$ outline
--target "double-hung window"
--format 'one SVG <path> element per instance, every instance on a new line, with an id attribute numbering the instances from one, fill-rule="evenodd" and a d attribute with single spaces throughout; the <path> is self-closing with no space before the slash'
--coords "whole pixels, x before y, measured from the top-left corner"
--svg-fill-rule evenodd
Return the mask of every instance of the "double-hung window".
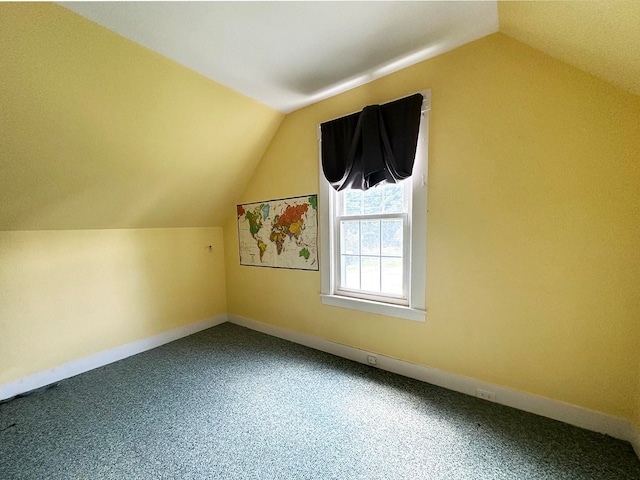
<path id="1" fill-rule="evenodd" d="M 410 182 L 404 181 L 394 184 L 384 184 L 365 191 L 357 190 L 343 190 L 334 194 L 335 213 L 332 228 L 334 234 L 335 292 L 341 295 L 397 304 L 408 305 L 409 264 L 410 254 L 408 235 L 410 229 L 409 216 L 411 207 Z"/>
<path id="2" fill-rule="evenodd" d="M 425 320 L 426 240 L 426 198 L 428 116 L 430 108 L 430 91 L 421 92 L 424 98 L 412 176 L 397 183 L 383 183 L 365 191 L 352 189 L 337 191 L 332 188 L 320 170 L 320 202 L 322 301 L 326 304 L 408 319 L 421 321 Z"/>

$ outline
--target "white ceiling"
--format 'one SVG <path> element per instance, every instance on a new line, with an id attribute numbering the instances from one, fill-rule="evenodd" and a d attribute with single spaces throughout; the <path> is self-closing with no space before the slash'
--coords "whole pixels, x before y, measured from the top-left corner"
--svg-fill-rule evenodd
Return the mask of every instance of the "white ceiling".
<path id="1" fill-rule="evenodd" d="M 61 2 L 63 6 L 220 83 L 278 110 L 287 113 L 439 54 L 499 30 L 497 1 L 487 1 L 449 1 L 271 2 Z"/>

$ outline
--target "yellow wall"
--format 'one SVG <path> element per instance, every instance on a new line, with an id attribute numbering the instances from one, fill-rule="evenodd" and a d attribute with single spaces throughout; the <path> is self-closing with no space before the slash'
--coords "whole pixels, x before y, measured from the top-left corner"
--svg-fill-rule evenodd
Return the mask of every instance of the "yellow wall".
<path id="1" fill-rule="evenodd" d="M 500 32 L 527 44 L 554 57 L 595 75 L 640 96 L 640 11 L 640 3 L 636 0 L 538 1 L 506 1 L 500 0 L 498 5 Z"/>
<path id="2" fill-rule="evenodd" d="M 640 361 L 638 364 L 638 383 L 637 381 L 638 388 L 636 394 L 636 407 L 634 420 L 634 424 L 636 432 L 637 440 L 637 447 L 640 448 Z M 638 456 L 640 456 L 640 450 L 637 450 Z M 640 348 L 637 350 L 640 351 Z"/>
<path id="3" fill-rule="evenodd" d="M 208 228 L 0 232 L 0 367 L 0 385 L 61 364 L 226 312 L 226 299 L 222 227 Z M 213 253 L 208 252 L 207 245 L 213 245 Z"/>
<path id="4" fill-rule="evenodd" d="M 640 221 L 640 99 L 503 35 L 495 34 L 287 116 L 239 201 L 249 202 L 318 192 L 318 157 L 316 129 L 319 122 L 358 110 L 366 104 L 382 102 L 431 87 L 433 108 L 430 119 L 428 249 L 426 294 L 428 314 L 425 324 L 321 305 L 319 272 L 239 267 L 235 219 L 232 215 L 225 225 L 228 312 L 364 349 L 631 419 L 637 406 L 638 347 L 640 310 Z"/>
<path id="5" fill-rule="evenodd" d="M 636 418 L 640 428 L 639 342 L 640 224 L 640 99 L 499 34 L 489 37 L 287 116 L 280 126 L 283 115 L 184 68 L 57 5 L 56 4 L 0 4 L 0 168 L 0 380 L 0 384 L 113 347 L 228 311 L 327 339 L 628 418 Z M 221 228 L 144 228 L 149 227 L 219 227 L 236 200 L 246 202 L 318 192 L 316 128 L 319 122 L 426 88 L 432 88 L 429 179 L 427 322 L 418 323 L 321 305 L 319 273 L 239 267 L 235 216 L 225 222 L 224 254 Z M 279 129 L 251 180 L 250 175 L 279 125 Z"/>
<path id="6" fill-rule="evenodd" d="M 284 115 L 210 80 L 52 3 L 0 3 L 0 384 L 142 338 L 226 312 L 222 234 L 223 215 L 233 208 L 234 196 L 242 190 Z M 215 246 L 213 255 L 204 249 L 209 243 Z M 146 227 L 204 227 L 178 229 Z"/>
<path id="7" fill-rule="evenodd" d="M 202 76 L 53 3 L 0 3 L 0 230 L 40 230 L 105 228 L 192 227 L 222 226 L 225 212 L 233 208 L 234 197 L 243 189 L 284 115 Z"/>

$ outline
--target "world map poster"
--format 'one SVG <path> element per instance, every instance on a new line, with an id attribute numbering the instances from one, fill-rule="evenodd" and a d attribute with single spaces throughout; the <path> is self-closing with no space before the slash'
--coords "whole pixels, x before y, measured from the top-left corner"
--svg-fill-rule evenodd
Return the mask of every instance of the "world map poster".
<path id="1" fill-rule="evenodd" d="M 318 270 L 317 235 L 317 195 L 304 196 L 237 205 L 240 265 L 310 270 Z"/>

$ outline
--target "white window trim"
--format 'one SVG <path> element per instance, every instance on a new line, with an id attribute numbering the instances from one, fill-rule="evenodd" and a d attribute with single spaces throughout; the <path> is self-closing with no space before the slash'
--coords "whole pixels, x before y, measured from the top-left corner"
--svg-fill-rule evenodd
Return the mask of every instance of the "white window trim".
<path id="1" fill-rule="evenodd" d="M 411 226 L 409 306 L 399 305 L 340 295 L 335 294 L 335 276 L 336 262 L 331 260 L 335 257 L 333 238 L 335 238 L 332 219 L 335 215 L 330 197 L 332 193 L 332 188 L 322 173 L 320 126 L 318 130 L 320 186 L 319 191 L 320 231 L 320 243 L 321 299 L 323 304 L 352 309 L 410 320 L 426 321 L 426 301 L 425 296 L 426 274 L 427 197 L 427 178 L 429 115 L 431 107 L 431 90 L 420 91 L 423 96 L 422 114 L 415 160 L 412 177 L 412 206 L 409 221 Z"/>

